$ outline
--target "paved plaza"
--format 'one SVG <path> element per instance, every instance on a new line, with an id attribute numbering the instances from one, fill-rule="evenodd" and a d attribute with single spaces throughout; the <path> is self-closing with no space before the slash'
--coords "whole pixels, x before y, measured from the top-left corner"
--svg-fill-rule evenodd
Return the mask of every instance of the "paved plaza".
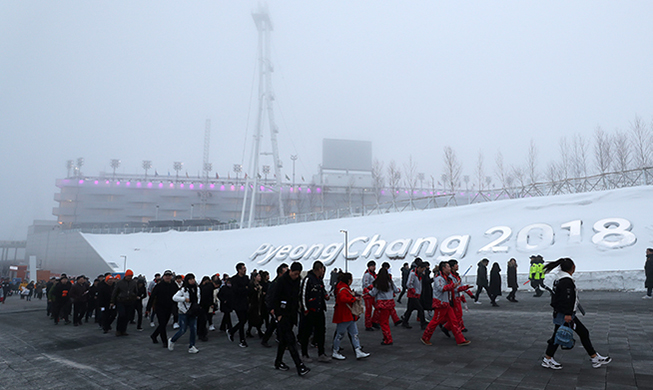
<path id="1" fill-rule="evenodd" d="M 541 368 L 540 362 L 552 328 L 548 297 L 535 298 L 525 291 L 518 294 L 519 304 L 499 300 L 500 307 L 492 308 L 485 296 L 482 305 L 471 304 L 464 317 L 471 346 L 461 347 L 438 331 L 433 335 L 433 346 L 424 346 L 419 340 L 421 333 L 413 320 L 413 329 L 393 327 L 394 346 L 381 346 L 381 331 L 361 332 L 361 341 L 366 351 L 372 353 L 369 358 L 357 361 L 349 344 L 344 342 L 346 360 L 306 364 L 312 371 L 304 377 L 298 377 L 295 371 L 282 372 L 272 369 L 276 348 L 264 349 L 256 339 L 249 339 L 249 348 L 239 348 L 236 342 L 230 343 L 223 332 L 210 332 L 208 343 L 198 341 L 199 354 L 187 354 L 188 334 L 182 337 L 173 353 L 152 342 L 148 337 L 152 330 L 146 322 L 144 332 L 137 332 L 134 325 L 128 326 L 129 337 L 115 337 L 114 333 L 104 334 L 92 323 L 79 327 L 61 324 L 56 327 L 45 315 L 45 301 L 26 302 L 11 296 L 5 305 L 0 305 L 0 388 L 13 389 L 171 389 L 204 388 L 227 389 L 271 389 L 284 388 L 307 389 L 428 389 L 653 389 L 653 300 L 641 300 L 643 293 L 600 292 L 581 292 L 581 300 L 588 314 L 582 320 L 588 328 L 597 351 L 614 359 L 607 367 L 593 369 L 580 343 L 571 351 L 559 350 L 555 358 L 565 367 L 559 371 Z M 328 312 L 327 351 L 334 328 L 330 322 L 332 310 Z M 401 316 L 405 305 L 398 305 Z M 287 353 L 285 361 L 293 366 Z M 309 351 L 315 357 L 316 349 Z"/>

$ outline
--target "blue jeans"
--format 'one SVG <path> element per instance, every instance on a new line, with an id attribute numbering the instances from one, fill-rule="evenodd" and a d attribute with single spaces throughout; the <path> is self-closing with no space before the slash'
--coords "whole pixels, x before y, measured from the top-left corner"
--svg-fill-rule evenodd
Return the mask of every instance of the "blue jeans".
<path id="1" fill-rule="evenodd" d="M 355 349 L 360 348 L 360 345 L 357 326 L 355 321 L 350 321 L 348 322 L 338 323 L 336 329 L 336 334 L 333 341 L 333 351 L 335 352 L 339 351 L 341 341 L 347 331 L 351 337 L 351 341 Z"/>
<path id="2" fill-rule="evenodd" d="M 172 338 L 172 342 L 176 342 L 181 336 L 185 334 L 188 328 L 190 329 L 190 333 L 189 348 L 195 345 L 196 337 L 196 327 L 197 317 L 190 317 L 185 314 L 180 312 L 179 315 L 179 322 L 180 328 L 177 332 Z"/>

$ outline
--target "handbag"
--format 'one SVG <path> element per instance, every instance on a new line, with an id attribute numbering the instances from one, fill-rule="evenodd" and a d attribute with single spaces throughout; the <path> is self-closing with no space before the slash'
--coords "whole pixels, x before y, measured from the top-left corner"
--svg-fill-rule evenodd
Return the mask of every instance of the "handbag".
<path id="1" fill-rule="evenodd" d="M 356 320 L 365 312 L 365 308 L 362 301 L 362 298 L 358 298 L 351 304 L 347 304 L 347 305 L 355 319 Z M 344 287 L 339 290 L 339 292 L 343 290 L 345 288 Z"/>
<path id="2" fill-rule="evenodd" d="M 575 340 L 573 336 L 573 330 L 570 324 L 566 323 L 561 326 L 557 329 L 555 336 L 554 343 L 561 346 L 562 349 L 572 349 L 575 344 Z"/>

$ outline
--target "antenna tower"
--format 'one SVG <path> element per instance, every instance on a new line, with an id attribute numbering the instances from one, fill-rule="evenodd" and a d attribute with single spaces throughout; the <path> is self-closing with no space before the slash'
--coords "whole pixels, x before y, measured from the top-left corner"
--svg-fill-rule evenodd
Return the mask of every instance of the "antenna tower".
<path id="1" fill-rule="evenodd" d="M 266 6 L 260 4 L 258 10 L 252 13 L 258 32 L 258 62 L 259 76 L 258 99 L 258 109 L 256 131 L 254 138 L 253 149 L 250 159 L 249 175 L 246 179 L 240 225 L 243 229 L 249 200 L 249 210 L 247 227 L 251 228 L 256 209 L 256 200 L 259 184 L 259 154 L 270 154 L 260 152 L 260 144 L 262 137 L 263 123 L 266 112 L 269 126 L 274 169 L 278 194 L 279 212 L 280 217 L 284 217 L 284 209 L 282 199 L 282 163 L 279 158 L 277 139 L 278 128 L 275 123 L 273 107 L 274 95 L 271 78 L 273 70 L 270 53 L 271 49 L 270 35 L 273 30 L 273 26 Z M 251 197 L 248 196 L 251 186 Z"/>

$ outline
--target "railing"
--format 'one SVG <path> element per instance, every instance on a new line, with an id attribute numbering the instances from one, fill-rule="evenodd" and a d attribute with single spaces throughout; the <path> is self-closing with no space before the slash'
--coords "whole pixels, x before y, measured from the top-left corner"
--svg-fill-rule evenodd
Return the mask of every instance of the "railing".
<path id="1" fill-rule="evenodd" d="M 456 191 L 448 194 L 432 195 L 375 204 L 369 207 L 343 208 L 310 213 L 300 214 L 294 216 L 259 219 L 254 221 L 254 227 L 265 227 L 307 222 L 374 215 L 463 205 L 510 199 L 590 192 L 653 184 L 653 167 L 649 167 L 619 172 L 606 173 L 577 178 L 570 178 L 526 184 L 497 189 L 467 192 L 460 193 Z M 95 234 L 110 234 L 153 233 L 164 232 L 172 230 L 197 232 L 202 231 L 219 231 L 239 229 L 240 225 L 236 223 L 208 226 L 150 227 L 104 228 L 92 228 L 72 229 L 72 231 Z"/>

